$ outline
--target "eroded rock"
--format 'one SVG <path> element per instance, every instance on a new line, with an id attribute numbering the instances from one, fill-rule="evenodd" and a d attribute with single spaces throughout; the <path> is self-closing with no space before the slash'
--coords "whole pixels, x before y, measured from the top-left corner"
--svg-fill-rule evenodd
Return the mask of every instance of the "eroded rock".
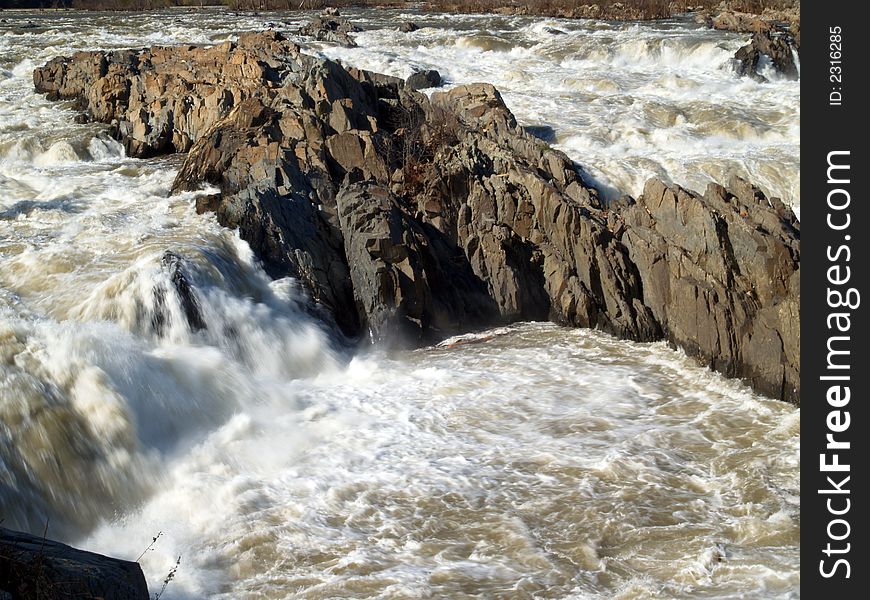
<path id="1" fill-rule="evenodd" d="M 308 56 L 279 34 L 268 31 L 213 48 L 90 53 L 53 61 L 33 74 L 38 89 L 56 97 L 77 98 L 96 120 L 117 121 L 117 132 L 134 155 L 189 150 L 173 186 L 176 190 L 215 185 L 220 192 L 200 199 L 197 208 L 216 212 L 221 224 L 239 229 L 273 276 L 296 276 L 348 334 L 417 344 L 490 324 L 548 319 L 569 325 L 598 328 L 639 342 L 666 339 L 726 375 L 743 377 L 757 389 L 774 397 L 799 402 L 799 225 L 788 208 L 741 180 L 709 188 L 704 196 L 652 180 L 641 197 L 605 206 L 569 158 L 519 127 L 497 90 L 489 84 L 467 85 L 425 96 L 400 80 Z"/>

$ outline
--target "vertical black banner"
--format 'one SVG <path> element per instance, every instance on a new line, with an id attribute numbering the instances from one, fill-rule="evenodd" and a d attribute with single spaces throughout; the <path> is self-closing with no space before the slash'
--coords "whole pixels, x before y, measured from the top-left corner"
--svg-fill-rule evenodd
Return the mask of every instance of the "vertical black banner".
<path id="1" fill-rule="evenodd" d="M 870 543 L 867 520 L 870 471 L 867 467 L 870 432 L 870 416 L 866 407 L 870 366 L 865 359 L 867 290 L 870 234 L 866 190 L 870 172 L 861 132 L 867 129 L 866 34 L 859 12 L 862 3 L 834 2 L 804 2 L 802 7 L 801 84 L 802 121 L 801 160 L 802 299 L 801 488 L 802 505 L 801 544 L 802 591 L 805 598 L 866 598 L 870 578 L 867 547 Z"/>

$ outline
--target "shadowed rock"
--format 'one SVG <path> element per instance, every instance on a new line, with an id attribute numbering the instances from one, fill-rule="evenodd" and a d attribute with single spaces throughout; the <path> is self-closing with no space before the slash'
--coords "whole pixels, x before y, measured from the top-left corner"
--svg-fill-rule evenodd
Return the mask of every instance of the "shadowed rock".
<path id="1" fill-rule="evenodd" d="M 767 82 L 766 78 L 759 73 L 758 69 L 762 56 L 767 57 L 775 69 L 788 79 L 797 79 L 799 74 L 792 49 L 793 40 L 789 34 L 780 33 L 776 34 L 766 31 L 754 34 L 751 41 L 736 52 L 734 57 L 735 71 L 738 75 L 750 77 L 760 82 Z"/>
<path id="2" fill-rule="evenodd" d="M 112 558 L 81 550 L 50 540 L 0 527 L 0 595 L 23 600 L 51 598 L 71 598 L 111 600 L 150 600 L 145 579 L 138 563 Z"/>
<path id="3" fill-rule="evenodd" d="M 185 264 L 182 258 L 170 251 L 166 251 L 161 259 L 161 264 L 168 271 L 171 282 L 177 295 L 189 327 L 193 331 L 199 331 L 206 328 L 198 301 L 185 269 Z"/>
<path id="4" fill-rule="evenodd" d="M 55 97 L 77 98 L 96 120 L 117 122 L 117 132 L 135 156 L 161 151 L 188 151 L 173 188 L 193 191 L 208 182 L 220 191 L 198 201 L 198 210 L 215 211 L 221 224 L 238 229 L 273 276 L 296 276 L 348 334 L 418 343 L 496 323 L 547 319 L 573 326 L 594 327 L 638 342 L 666 339 L 724 374 L 745 378 L 757 391 L 799 402 L 799 224 L 788 209 L 739 178 L 700 195 L 653 179 L 640 198 L 604 206 L 570 159 L 519 127 L 495 87 L 485 84 L 467 85 L 425 96 L 400 80 L 305 55 L 279 34 L 266 31 L 212 48 L 151 49 L 137 52 L 85 53 L 53 61 L 33 74 L 38 89 Z"/>
<path id="5" fill-rule="evenodd" d="M 438 87 L 443 83 L 439 72 L 431 69 L 416 72 L 409 76 L 406 81 L 406 85 L 412 89 L 419 90 L 430 88 Z"/>

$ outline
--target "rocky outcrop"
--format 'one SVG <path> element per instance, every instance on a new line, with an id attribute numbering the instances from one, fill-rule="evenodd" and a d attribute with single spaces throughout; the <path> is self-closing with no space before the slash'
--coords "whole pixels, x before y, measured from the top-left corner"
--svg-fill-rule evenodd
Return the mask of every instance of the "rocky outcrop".
<path id="1" fill-rule="evenodd" d="M 799 73 L 792 49 L 795 43 L 789 34 L 764 31 L 754 34 L 750 42 L 736 51 L 734 59 L 736 73 L 741 76 L 747 76 L 764 83 L 767 79 L 758 71 L 762 56 L 767 57 L 774 68 L 788 79 L 798 79 Z"/>
<path id="2" fill-rule="evenodd" d="M 33 600 L 49 598 L 72 598 L 110 600 L 148 600 L 149 596 L 145 578 L 138 563 L 116 559 L 81 550 L 53 541 L 0 527 L 0 595 L 22 600 Z"/>
<path id="3" fill-rule="evenodd" d="M 649 181 L 637 202 L 610 219 L 628 253 L 643 282 L 643 299 L 670 342 L 725 374 L 746 379 L 752 386 L 770 396 L 799 402 L 800 348 L 800 267 L 799 224 L 792 212 L 777 199 L 771 199 L 742 179 L 733 178 L 727 188 L 711 183 L 703 196 L 656 180 Z"/>
<path id="4" fill-rule="evenodd" d="M 345 18 L 341 17 L 337 11 L 325 12 L 321 15 L 316 17 L 311 21 L 299 29 L 299 34 L 307 37 L 311 37 L 319 41 L 333 43 L 346 47 L 352 48 L 358 46 L 349 34 L 362 31 Z"/>
<path id="5" fill-rule="evenodd" d="M 142 51 L 126 50 L 111 52 L 79 52 L 70 57 L 58 57 L 34 72 L 35 87 L 53 99 L 75 99 L 91 120 L 112 124 L 117 137 L 122 140 L 128 155 L 141 158 L 168 153 L 188 151 L 196 140 L 234 107 L 246 99 L 271 94 L 278 85 L 277 58 L 285 49 L 286 42 L 277 40 L 277 35 L 242 34 L 237 43 L 226 42 L 210 48 L 183 47 L 156 47 Z"/>
<path id="6" fill-rule="evenodd" d="M 762 56 L 768 58 L 773 68 L 789 79 L 798 79 L 799 73 L 795 57 L 800 52 L 800 18 L 799 9 L 794 10 L 766 10 L 761 14 L 752 14 L 723 9 L 715 15 L 702 11 L 696 15 L 696 21 L 704 23 L 709 27 L 719 30 L 753 34 L 751 40 L 737 51 L 734 57 L 734 68 L 737 75 L 750 77 L 760 82 L 768 81 L 758 70 Z"/>
<path id="7" fill-rule="evenodd" d="M 744 33 L 757 33 L 766 32 L 770 30 L 772 26 L 770 22 L 755 14 L 727 11 L 723 11 L 711 17 L 709 22 L 711 27 L 715 29 L 720 30 Z"/>
<path id="8" fill-rule="evenodd" d="M 273 276 L 296 276 L 346 333 L 414 345 L 478 327 L 521 320 L 549 319 L 568 325 L 597 328 L 639 342 L 666 339 L 725 374 L 742 377 L 767 395 L 794 401 L 799 400 L 799 225 L 787 208 L 741 180 L 710 187 L 703 196 L 652 180 L 641 197 L 605 206 L 568 158 L 519 127 L 496 89 L 488 84 L 467 85 L 425 96 L 400 80 L 308 56 L 278 33 L 267 32 L 208 49 L 160 49 L 123 53 L 85 53 L 51 62 L 33 75 L 38 89 L 58 97 L 77 98 L 93 119 L 112 122 L 130 150 L 140 156 L 159 151 L 189 151 L 175 181 L 175 190 L 215 186 L 219 192 L 199 199 L 198 210 L 215 212 L 222 224 L 239 229 Z M 238 70 L 222 71 L 216 64 L 242 65 Z"/>
<path id="9" fill-rule="evenodd" d="M 733 58 L 733 66 L 735 74 L 741 77 L 749 77 L 761 83 L 768 81 L 764 76 L 759 73 L 759 66 L 761 54 L 757 45 L 751 42 L 750 43 L 738 49 Z"/>

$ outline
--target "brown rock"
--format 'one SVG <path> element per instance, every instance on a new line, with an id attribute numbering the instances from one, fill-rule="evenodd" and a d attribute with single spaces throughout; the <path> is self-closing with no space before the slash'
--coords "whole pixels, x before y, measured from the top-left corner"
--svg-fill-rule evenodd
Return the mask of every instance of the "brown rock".
<path id="1" fill-rule="evenodd" d="M 198 202 L 200 210 L 214 210 L 222 224 L 239 229 L 273 276 L 296 276 L 348 334 L 415 344 L 493 323 L 547 319 L 571 325 L 598 328 L 639 342 L 666 339 L 728 376 L 743 377 L 764 394 L 799 402 L 799 225 L 789 210 L 742 180 L 710 186 L 704 196 L 652 180 L 636 203 L 629 197 L 606 208 L 570 159 L 520 128 L 495 87 L 487 84 L 465 85 L 427 97 L 398 80 L 308 56 L 277 33 L 242 35 L 238 43 L 208 48 L 154 49 L 133 53 L 87 53 L 51 62 L 33 74 L 37 87 L 55 97 L 77 98 L 97 121 L 117 120 L 117 132 L 134 154 L 190 150 L 178 174 L 174 189 L 197 189 L 205 182 L 219 187 L 219 193 Z"/>

